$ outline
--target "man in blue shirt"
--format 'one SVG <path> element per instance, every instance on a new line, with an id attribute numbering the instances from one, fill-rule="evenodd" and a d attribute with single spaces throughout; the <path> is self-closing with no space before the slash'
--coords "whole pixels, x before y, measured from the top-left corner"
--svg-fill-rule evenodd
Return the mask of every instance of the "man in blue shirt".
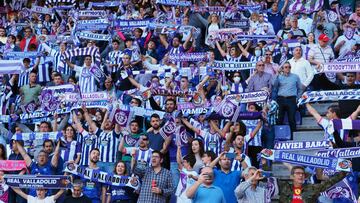
<path id="1" fill-rule="evenodd" d="M 285 62 L 280 71 L 280 73 L 276 78 L 274 82 L 273 88 L 275 91 L 273 97 L 277 95 L 276 101 L 279 105 L 279 110 L 278 123 L 281 124 L 283 123 L 285 111 L 286 113 L 287 111 L 289 123 L 291 131 L 291 140 L 293 137 L 293 133 L 296 129 L 295 115 L 297 108 L 297 99 L 301 97 L 302 91 L 302 84 L 298 75 L 294 74 L 290 72 L 291 66 L 289 62 Z"/>
<path id="2" fill-rule="evenodd" d="M 223 191 L 218 187 L 213 185 L 214 175 L 213 169 L 210 167 L 204 167 L 198 179 L 186 192 L 187 197 L 193 200 L 193 203 L 206 203 L 210 202 L 215 203 L 226 203 L 226 202 Z M 236 203 L 236 198 L 235 201 Z"/>
<path id="3" fill-rule="evenodd" d="M 240 184 L 240 181 L 241 171 L 235 170 L 237 171 L 231 171 L 231 167 L 232 159 L 240 159 L 239 158 L 239 156 L 235 158 L 236 154 L 235 153 L 233 158 L 229 155 L 234 153 L 226 153 L 228 154 L 221 153 L 210 165 L 210 167 L 214 167 L 219 161 L 220 169 L 221 170 L 215 169 L 214 170 L 214 185 L 220 187 L 223 192 L 227 203 L 228 202 L 237 202 L 236 197 L 234 191 L 236 187 Z"/>

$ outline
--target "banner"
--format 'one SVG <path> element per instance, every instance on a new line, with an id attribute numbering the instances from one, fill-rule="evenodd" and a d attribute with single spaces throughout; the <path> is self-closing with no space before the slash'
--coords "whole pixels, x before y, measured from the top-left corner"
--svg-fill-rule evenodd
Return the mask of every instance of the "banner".
<path id="1" fill-rule="evenodd" d="M 66 189 L 71 188 L 70 180 L 70 176 L 54 175 L 9 175 L 5 174 L 4 179 L 6 184 L 12 187 L 18 188 L 39 189 Z"/>
<path id="2" fill-rule="evenodd" d="M 327 197 L 331 199 L 337 199 L 336 203 L 337 202 L 340 202 L 338 198 L 343 199 L 347 199 L 341 202 L 349 202 L 349 200 L 354 203 L 358 203 L 356 195 L 357 197 L 358 192 L 357 177 L 356 177 L 352 174 L 349 175 L 345 177 L 345 178 L 328 189 L 324 192 L 321 193 L 321 195 Z"/>
<path id="3" fill-rule="evenodd" d="M 309 166 L 310 167 L 329 169 L 340 171 L 344 171 L 349 172 L 351 171 L 351 161 L 344 159 L 330 158 L 326 158 L 315 156 L 306 155 L 293 153 L 280 150 L 274 150 L 266 149 L 262 151 L 261 156 L 263 158 L 274 161 L 289 163 L 297 165 Z"/>
<path id="4" fill-rule="evenodd" d="M 81 166 L 71 163 L 67 163 L 66 168 L 65 166 L 64 172 L 67 172 L 85 179 L 90 180 L 93 182 L 97 182 L 113 186 L 125 186 L 130 187 L 135 189 L 135 190 L 139 188 L 140 184 L 139 180 L 137 180 L 133 183 L 130 182 L 131 177 L 127 176 L 121 176 L 110 173 L 105 172 L 98 169 L 91 169 L 87 167 Z"/>
<path id="5" fill-rule="evenodd" d="M 322 8 L 324 4 L 324 0 L 295 0 L 289 5 L 288 9 L 291 14 L 299 13 L 310 14 L 314 12 L 318 11 Z"/>
<path id="6" fill-rule="evenodd" d="M 297 150 L 308 150 L 321 149 L 328 148 L 330 147 L 329 142 L 330 141 L 289 141 L 281 142 L 283 141 L 279 141 L 275 143 L 274 149 L 279 150 L 285 151 L 288 150 L 292 151 Z"/>
<path id="7" fill-rule="evenodd" d="M 178 103 L 177 106 L 178 110 L 181 110 L 183 116 L 185 116 L 197 114 L 205 114 L 213 111 L 213 107 L 211 107 L 210 103 L 208 103 L 204 105 L 196 105 L 193 103 L 189 102 L 186 102 L 182 103 Z"/>
<path id="8" fill-rule="evenodd" d="M 45 140 L 49 139 L 53 140 L 57 140 L 63 136 L 62 130 L 57 132 L 38 132 L 26 133 L 22 133 L 14 134 L 11 139 L 16 140 L 28 141 L 31 140 Z"/>
<path id="9" fill-rule="evenodd" d="M 97 7 L 118 7 L 123 4 L 125 4 L 125 2 L 115 1 L 107 1 L 103 2 L 90 2 L 89 5 L 90 8 Z"/>
<path id="10" fill-rule="evenodd" d="M 298 101 L 298 105 L 301 105 L 307 103 L 321 101 L 329 101 L 348 100 L 359 100 L 360 98 L 360 89 L 348 89 L 344 90 L 340 90 L 320 91 L 308 91 L 304 92 L 300 99 Z"/>
<path id="11" fill-rule="evenodd" d="M 327 149 L 318 151 L 316 155 L 321 157 L 330 158 L 356 158 L 360 157 L 360 147 L 353 147 L 349 148 L 343 148 Z"/>
<path id="12" fill-rule="evenodd" d="M 225 27 L 228 28 L 234 28 L 249 29 L 250 27 L 250 23 L 248 19 L 242 19 L 240 20 L 236 20 L 228 21 L 225 23 Z"/>
<path id="13" fill-rule="evenodd" d="M 24 160 L 0 160 L 0 171 L 19 171 L 27 168 L 26 163 Z"/>
<path id="14" fill-rule="evenodd" d="M 328 62 L 330 63 L 325 63 L 325 64 L 321 66 L 321 68 L 318 72 L 318 73 L 329 72 L 341 73 L 348 72 L 360 72 L 360 63 L 358 62 Z"/>
<path id="15" fill-rule="evenodd" d="M 151 22 L 152 24 L 152 20 L 125 20 L 117 19 L 112 22 L 113 23 L 112 26 L 116 28 L 117 27 L 134 28 L 143 27 L 147 27 Z"/>
<path id="16" fill-rule="evenodd" d="M 91 40 L 98 41 L 111 41 L 111 35 L 107 34 L 100 34 L 89 32 L 76 32 L 75 35 L 75 37 L 80 38 Z"/>
<path id="17" fill-rule="evenodd" d="M 253 69 L 256 67 L 256 63 L 252 62 L 241 62 L 223 61 L 219 61 L 215 60 L 211 68 L 214 70 L 232 71 L 237 71 Z"/>
<path id="18" fill-rule="evenodd" d="M 269 93 L 266 91 L 257 91 L 255 92 L 249 92 L 245 93 L 235 94 L 226 95 L 225 98 L 226 99 L 234 102 L 235 103 L 246 103 L 263 101 L 267 100 L 269 96 Z"/>
<path id="19" fill-rule="evenodd" d="M 86 93 L 82 93 L 81 96 L 79 94 L 75 93 L 73 93 L 65 94 L 63 98 L 62 97 L 62 101 L 70 102 L 85 101 L 109 101 L 110 99 L 108 93 L 104 91 L 100 92 L 96 92 Z"/>
<path id="20" fill-rule="evenodd" d="M 163 127 L 161 127 L 159 134 L 160 132 L 160 134 L 164 139 L 164 140 L 168 137 L 175 133 L 176 129 L 176 124 L 173 118 L 170 119 L 165 123 Z"/>
<path id="21" fill-rule="evenodd" d="M 13 60 L 18 59 L 23 60 L 25 58 L 29 58 L 33 59 L 39 56 L 39 52 L 5 52 L 4 55 L 4 59 L 11 59 Z"/>
<path id="22" fill-rule="evenodd" d="M 192 5 L 191 1 L 174 0 L 173 0 L 156 0 L 156 4 L 162 4 L 170 6 L 180 6 L 187 7 Z"/>
<path id="23" fill-rule="evenodd" d="M 24 70 L 22 61 L 20 60 L 0 60 L 0 74 L 19 74 Z"/>
<path id="24" fill-rule="evenodd" d="M 172 61 L 178 62 L 191 61 L 197 61 L 195 62 L 202 61 L 207 61 L 208 59 L 208 53 L 204 52 L 195 52 L 193 53 L 187 53 L 173 54 L 169 54 L 169 60 Z"/>
<path id="25" fill-rule="evenodd" d="M 51 15 L 53 13 L 52 9 L 44 7 L 37 6 L 34 4 L 32 4 L 30 11 L 36 13 L 47 14 Z"/>

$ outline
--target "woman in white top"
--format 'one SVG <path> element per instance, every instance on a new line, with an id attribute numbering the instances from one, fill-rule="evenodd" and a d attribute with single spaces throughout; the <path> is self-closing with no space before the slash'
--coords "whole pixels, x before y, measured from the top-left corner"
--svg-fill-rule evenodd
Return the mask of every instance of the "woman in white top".
<path id="1" fill-rule="evenodd" d="M 216 31 L 220 29 L 220 19 L 218 15 L 214 13 L 209 16 L 208 21 L 209 22 L 207 26 L 205 41 L 205 44 L 209 46 L 212 46 L 212 43 L 208 42 L 209 34 L 210 33 L 214 31 Z"/>

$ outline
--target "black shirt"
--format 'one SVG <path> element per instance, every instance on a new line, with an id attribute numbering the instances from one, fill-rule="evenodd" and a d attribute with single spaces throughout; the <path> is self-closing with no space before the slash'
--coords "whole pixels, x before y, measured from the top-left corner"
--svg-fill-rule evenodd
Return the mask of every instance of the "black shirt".
<path id="1" fill-rule="evenodd" d="M 64 203 L 91 203 L 91 200 L 86 196 L 84 195 L 78 198 L 75 198 L 71 196 L 66 197 L 63 202 Z"/>

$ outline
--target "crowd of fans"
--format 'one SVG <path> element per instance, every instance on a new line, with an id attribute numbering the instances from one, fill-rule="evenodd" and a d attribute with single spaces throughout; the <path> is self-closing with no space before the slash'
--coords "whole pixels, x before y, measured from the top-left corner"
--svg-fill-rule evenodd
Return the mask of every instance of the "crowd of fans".
<path id="1" fill-rule="evenodd" d="M 82 177 L 72 176 L 72 191 L 57 190 L 9 188 L 1 178 L 0 193 L 0 202 L 18 203 L 27 202 L 157 202 L 229 202 L 269 202 L 266 186 L 265 170 L 271 170 L 271 164 L 257 157 L 265 149 L 273 149 L 275 141 L 274 125 L 283 125 L 286 119 L 290 127 L 290 140 L 294 138 L 297 129 L 296 113 L 304 117 L 306 108 L 325 130 L 330 119 L 347 118 L 356 119 L 360 111 L 358 100 L 339 101 L 339 105 L 330 106 L 325 120 L 310 104 L 298 106 L 297 101 L 305 91 L 360 89 L 360 72 L 333 73 L 320 73 L 324 64 L 335 61 L 360 61 L 360 4 L 350 0 L 337 1 L 327 0 L 311 1 L 324 3 L 318 10 L 300 12 L 289 10 L 292 0 L 210 0 L 192 1 L 190 5 L 181 5 L 181 1 L 132 0 L 123 2 L 82 1 L 0 0 L 0 51 L 2 64 L 11 59 L 22 60 L 23 72 L 14 74 L 3 74 L 7 71 L 0 67 L 1 91 L 1 116 L 10 115 L 11 121 L 1 123 L 0 160 L 25 160 L 27 170 L 5 172 L 11 174 L 63 175 L 65 166 L 69 163 L 122 176 L 131 176 L 130 182 L 140 181 L 141 185 L 137 190 L 131 187 L 109 185 Z M 289 166 L 292 181 L 277 180 L 280 202 L 304 203 L 309 202 L 333 202 L 328 198 L 321 198 L 319 194 L 347 176 L 343 171 L 329 177 L 322 175 L 322 171 L 311 174 L 317 180 L 305 184 L 307 170 L 302 166 Z M 98 92 L 106 92 L 108 105 L 95 108 L 80 102 L 80 107 L 65 113 L 50 113 L 35 119 L 23 119 L 23 115 L 49 111 L 44 109 L 42 91 L 66 84 L 73 85 L 80 96 Z M 226 95 L 266 90 L 270 97 L 265 101 L 239 104 L 242 112 L 262 112 L 262 119 L 236 121 L 208 116 L 208 112 L 221 105 Z M 154 113 L 147 115 L 133 114 L 125 126 L 113 121 L 111 113 L 120 106 L 137 107 Z M 37 134 L 61 131 L 63 136 L 57 140 L 47 139 L 28 140 L 14 139 L 13 135 L 20 135 L 33 132 Z M 358 146 L 358 133 L 352 130 L 350 134 L 329 141 L 333 147 Z M 211 69 L 220 60 L 228 63 L 253 62 L 254 68 L 225 71 Z M 80 21 L 102 19 L 110 22 L 106 28 L 93 31 L 90 23 L 90 30 L 76 30 Z M 99 57 L 88 53 L 65 57 L 66 52 L 76 48 L 97 48 Z M 170 57 L 202 52 L 206 54 L 205 60 L 175 60 Z M 149 24 L 140 27 L 126 26 L 116 26 L 111 21 L 134 21 L 149 20 Z M 163 136 L 163 126 L 172 119 L 176 126 L 176 131 L 169 136 Z M 106 15 L 81 17 L 76 15 L 80 10 L 91 10 L 104 11 Z M 189 113 L 176 107 L 188 103 L 197 104 L 201 112 Z M 240 33 L 222 33 L 226 37 L 214 40 L 214 33 L 237 27 Z M 257 38 L 247 40 L 236 40 L 237 34 L 249 36 L 277 36 L 273 39 Z M 91 70 L 96 65 L 106 76 L 98 80 Z M 108 40 L 97 40 L 89 36 L 89 31 L 101 35 L 110 36 Z M 168 95 L 148 94 L 166 88 Z M 360 171 L 357 159 L 353 159 L 353 171 Z M 50 9 L 51 13 L 44 11 L 35 12 L 38 7 Z M 14 52 L 21 53 L 19 58 L 10 58 Z M 245 26 L 237 26 L 235 22 L 245 22 Z M 211 7 L 228 9 L 211 11 Z M 88 37 L 79 37 L 84 32 Z M 236 9 L 243 6 L 247 9 Z"/>

